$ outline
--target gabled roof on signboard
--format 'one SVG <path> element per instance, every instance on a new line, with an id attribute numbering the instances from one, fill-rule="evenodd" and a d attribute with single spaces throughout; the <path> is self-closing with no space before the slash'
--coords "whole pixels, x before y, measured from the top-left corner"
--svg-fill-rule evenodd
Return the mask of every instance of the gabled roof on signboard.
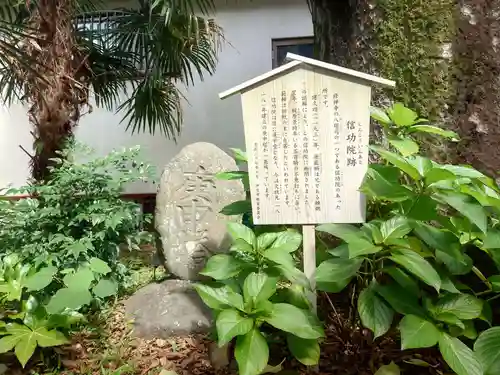
<path id="1" fill-rule="evenodd" d="M 292 69 L 303 64 L 314 66 L 342 74 L 354 77 L 374 83 L 390 87 L 395 87 L 395 82 L 390 80 L 342 67 L 317 60 L 290 53 L 288 53 L 286 59 L 292 61 L 277 68 L 256 77 L 234 87 L 219 94 L 219 98 L 223 99 L 246 90 L 253 86 L 257 85 L 262 82 L 277 75 Z"/>

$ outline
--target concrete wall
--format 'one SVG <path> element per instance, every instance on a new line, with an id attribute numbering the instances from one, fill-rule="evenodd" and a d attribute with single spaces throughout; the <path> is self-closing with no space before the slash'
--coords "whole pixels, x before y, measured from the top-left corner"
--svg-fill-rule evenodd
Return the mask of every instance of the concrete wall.
<path id="1" fill-rule="evenodd" d="M 141 145 L 145 159 L 156 165 L 160 174 L 163 166 L 185 145 L 200 141 L 211 142 L 224 149 L 231 147 L 244 147 L 244 137 L 239 96 L 235 96 L 222 101 L 218 99 L 218 93 L 272 69 L 272 39 L 309 36 L 313 34 L 310 14 L 305 0 L 219 0 L 216 18 L 218 23 L 223 27 L 228 44 L 223 48 L 215 75 L 187 89 L 185 93 L 188 101 L 184 107 L 185 122 L 182 134 L 177 144 L 166 139 L 161 135 L 138 134 L 132 135 L 124 131 L 126 123 L 120 124 L 121 114 L 94 107 L 93 112 L 84 116 L 77 131 L 77 139 L 95 148 L 98 153 L 104 154 L 115 148 Z M 0 108 L 0 187 L 23 185 L 29 175 L 28 164 L 29 158 L 17 145 L 23 145 L 27 150 L 31 150 L 31 136 L 25 108 L 20 105 L 15 105 L 9 108 Z M 133 193 L 153 193 L 156 189 L 153 185 L 132 186 L 128 192 Z"/>

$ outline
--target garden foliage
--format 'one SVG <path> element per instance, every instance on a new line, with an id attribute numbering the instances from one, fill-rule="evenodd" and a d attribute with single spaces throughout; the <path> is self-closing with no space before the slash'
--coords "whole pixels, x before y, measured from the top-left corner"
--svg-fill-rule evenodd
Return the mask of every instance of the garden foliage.
<path id="1" fill-rule="evenodd" d="M 469 166 L 440 164 L 418 154 L 420 147 L 415 134 L 424 133 L 456 140 L 456 134 L 432 125 L 399 102 L 385 111 L 373 107 L 372 117 L 381 124 L 384 136 L 380 144 L 371 146 L 371 150 L 378 155 L 379 162 L 370 165 L 360 190 L 368 197 L 368 221 L 362 225 L 332 224 L 319 225 L 316 230 L 333 236 L 342 243 L 328 251 L 328 258 L 319 263 L 316 273 L 317 290 L 338 294 L 351 284 L 355 284 L 357 307 L 360 323 L 373 332 L 374 340 L 395 328 L 399 331 L 402 350 L 437 346 L 448 365 L 457 375 L 492 375 L 500 373 L 500 327 L 494 327 L 491 303 L 500 295 L 500 231 L 498 217 L 500 210 L 500 189 L 494 180 Z M 229 223 L 234 246 L 228 255 L 217 255 L 211 258 L 204 273 L 222 283 L 216 288 L 205 285 L 198 286 L 198 290 L 206 303 L 216 311 L 219 342 L 223 344 L 236 337 L 235 351 L 241 374 L 254 375 L 262 372 L 268 359 L 265 326 L 272 326 L 286 333 L 291 353 L 306 365 L 316 364 L 319 358 L 318 341 L 324 335 L 305 298 L 287 300 L 285 305 L 272 299 L 282 292 L 291 296 L 300 287 L 302 297 L 308 294 L 309 286 L 294 256 L 300 246 L 299 234 L 291 230 L 267 233 L 264 226 L 255 228 L 261 233 L 258 237 L 248 227 Z M 224 213 L 233 215 L 245 213 L 250 209 L 249 203 L 237 202 L 223 209 Z M 249 178 L 244 172 L 228 172 L 222 178 Z M 484 255 L 489 261 L 479 260 L 478 253 Z M 494 272 L 486 268 L 490 263 L 495 265 Z"/>
<path id="2" fill-rule="evenodd" d="M 51 174 L 52 178 L 45 183 L 8 191 L 8 195 L 28 195 L 28 197 L 14 201 L 6 199 L 0 201 L 0 334 L 0 353 L 14 349 L 16 356 L 24 367 L 38 346 L 43 347 L 59 345 L 66 342 L 66 334 L 73 324 L 80 322 L 85 318 L 80 312 L 108 297 L 116 295 L 127 280 L 127 270 L 118 260 L 119 246 L 127 243 L 132 247 L 147 237 L 140 232 L 139 206 L 134 202 L 121 199 L 124 184 L 145 179 L 152 175 L 151 167 L 135 164 L 138 154 L 138 148 L 111 153 L 103 158 L 95 158 L 82 146 L 72 144 L 62 154 Z"/>

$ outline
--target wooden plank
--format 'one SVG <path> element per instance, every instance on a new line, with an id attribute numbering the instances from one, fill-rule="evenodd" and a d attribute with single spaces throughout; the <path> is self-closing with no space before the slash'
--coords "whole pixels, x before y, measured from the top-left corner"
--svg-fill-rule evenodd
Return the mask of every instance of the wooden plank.
<path id="1" fill-rule="evenodd" d="M 293 61 L 288 63 L 270 71 L 256 77 L 240 84 L 219 94 L 219 99 L 224 99 L 235 94 L 237 94 L 259 83 L 269 79 L 275 76 L 302 64 L 302 62 L 298 61 Z"/>
<path id="2" fill-rule="evenodd" d="M 298 69 L 242 94 L 242 103 L 254 223 L 259 225 L 282 224 L 357 223 L 365 221 L 365 203 L 363 195 L 358 191 L 368 165 L 368 150 L 370 115 L 369 111 L 371 88 L 355 77 L 351 80 L 325 75 L 322 68 L 309 69 Z"/>
<path id="3" fill-rule="evenodd" d="M 296 61 L 300 61 L 306 64 L 326 69 L 335 72 L 347 75 L 348 76 L 355 77 L 371 82 L 390 87 L 395 87 L 396 83 L 393 81 L 365 73 L 346 68 L 314 59 L 295 54 L 288 52 L 286 58 L 287 60 Z M 347 76 L 346 79 L 350 79 Z"/>
<path id="4" fill-rule="evenodd" d="M 315 231 L 315 225 L 303 225 L 303 261 L 304 273 L 309 280 L 311 289 L 308 293 L 308 298 L 315 313 L 317 309 L 316 284 L 315 278 L 316 264 L 316 254 Z"/>

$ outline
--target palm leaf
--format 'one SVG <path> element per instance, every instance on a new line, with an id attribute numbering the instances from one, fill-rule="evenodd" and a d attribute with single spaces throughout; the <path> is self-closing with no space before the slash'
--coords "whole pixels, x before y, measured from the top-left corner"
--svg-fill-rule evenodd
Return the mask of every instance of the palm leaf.
<path id="1" fill-rule="evenodd" d="M 118 112 L 124 110 L 125 114 L 123 121 L 128 120 L 127 130 L 131 129 L 132 133 L 139 132 L 147 132 L 154 134 L 159 127 L 160 132 L 169 138 L 175 140 L 180 132 L 182 123 L 181 94 L 173 82 L 169 80 L 158 80 L 157 77 L 150 76 L 136 83 L 130 97 L 118 108 Z"/>

